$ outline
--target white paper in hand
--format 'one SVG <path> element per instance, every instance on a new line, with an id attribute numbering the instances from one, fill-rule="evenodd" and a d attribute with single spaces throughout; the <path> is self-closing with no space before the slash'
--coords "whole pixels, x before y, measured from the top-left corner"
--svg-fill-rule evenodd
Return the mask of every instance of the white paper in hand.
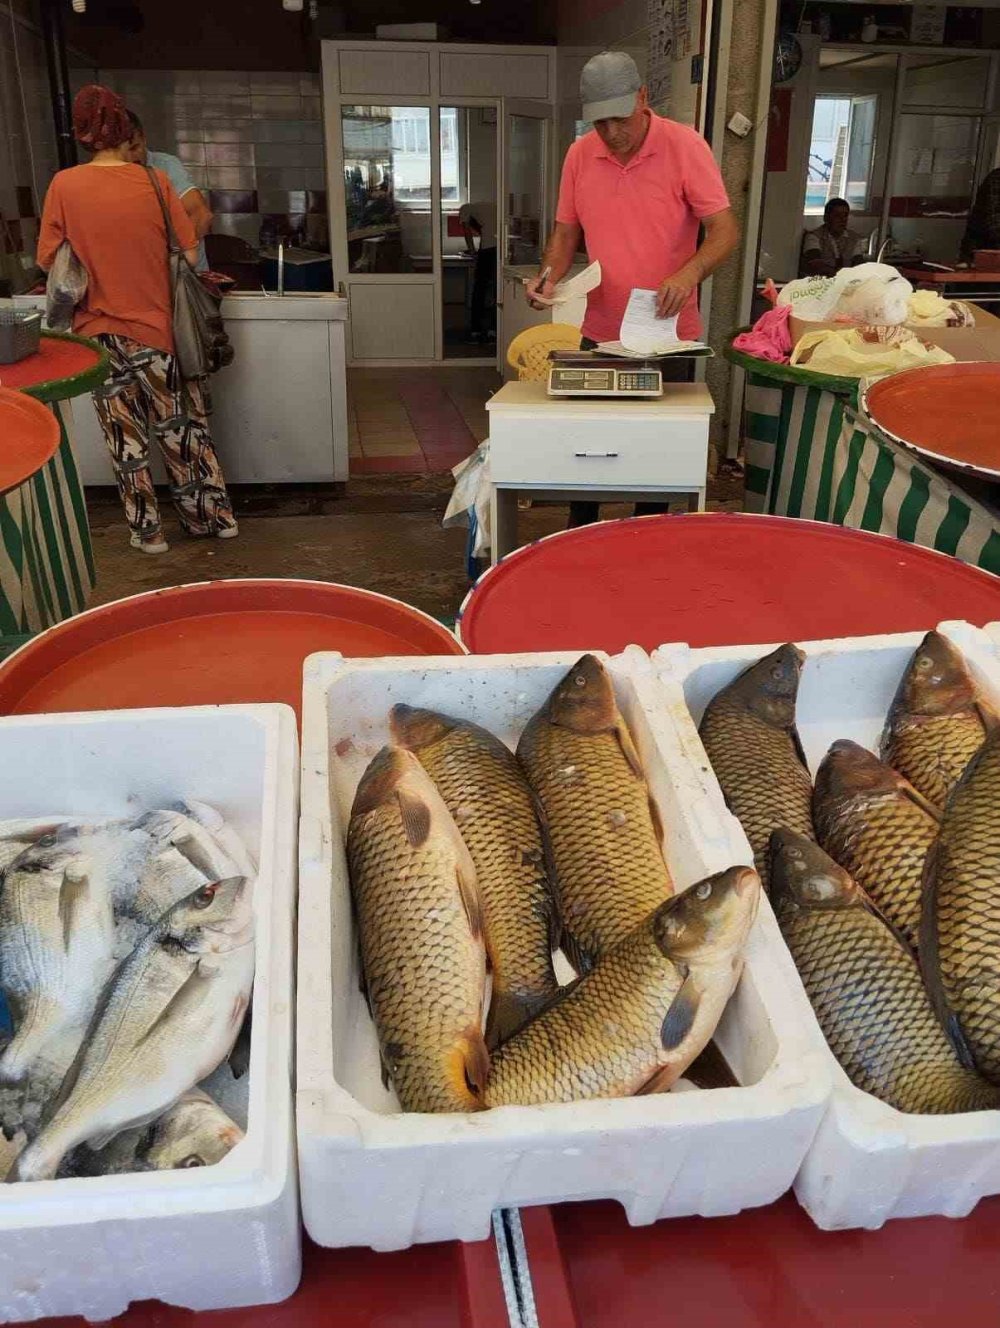
<path id="1" fill-rule="evenodd" d="M 533 297 L 537 303 L 550 307 L 556 307 L 587 295 L 601 284 L 602 272 L 599 261 L 595 261 L 572 277 L 559 282 L 554 289 L 554 295 L 550 298 L 538 295 Z"/>
<path id="2" fill-rule="evenodd" d="M 678 344 L 677 329 L 678 315 L 666 318 L 657 317 L 657 291 L 634 288 L 631 293 L 621 327 L 620 340 L 625 349 L 644 354 L 663 353 L 675 348 Z"/>

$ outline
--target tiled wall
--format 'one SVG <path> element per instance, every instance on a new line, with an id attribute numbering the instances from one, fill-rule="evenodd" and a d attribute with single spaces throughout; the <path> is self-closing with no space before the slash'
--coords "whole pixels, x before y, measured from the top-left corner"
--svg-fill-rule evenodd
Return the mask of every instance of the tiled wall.
<path id="1" fill-rule="evenodd" d="M 13 10 L 5 3 L 0 3 L 0 281 L 10 282 L 14 290 L 25 288 L 37 237 L 37 218 L 48 182 L 56 168 L 56 148 L 43 44 L 34 19 L 33 6 L 26 0 L 14 0 Z"/>
<path id="2" fill-rule="evenodd" d="M 319 74 L 310 73 L 263 73 L 212 71 L 101 70 L 99 79 L 119 92 L 142 119 L 151 149 L 174 153 L 187 164 L 196 183 L 207 192 L 215 217 L 214 232 L 236 235 L 253 245 L 279 237 L 327 250 L 328 241 Z"/>

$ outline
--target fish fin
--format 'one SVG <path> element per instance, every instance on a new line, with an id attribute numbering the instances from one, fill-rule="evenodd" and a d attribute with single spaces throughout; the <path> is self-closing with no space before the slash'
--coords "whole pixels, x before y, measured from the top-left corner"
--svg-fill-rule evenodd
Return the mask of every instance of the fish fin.
<path id="1" fill-rule="evenodd" d="M 137 1040 L 135 1046 L 141 1046 L 151 1039 L 159 1029 L 202 999 L 206 988 L 214 979 L 202 972 L 199 963 Z"/>
<path id="2" fill-rule="evenodd" d="M 483 916 L 482 903 L 477 881 L 470 859 L 470 865 L 464 865 L 460 860 L 456 865 L 456 877 L 460 895 L 473 938 L 477 940 L 483 936 Z"/>
<path id="3" fill-rule="evenodd" d="M 987 736 L 994 732 L 1000 725 L 1000 715 L 986 702 L 979 700 L 973 703 Z"/>
<path id="4" fill-rule="evenodd" d="M 540 833 L 543 856 L 543 870 L 548 890 L 547 894 L 548 910 L 548 936 L 550 947 L 553 951 L 559 947 L 562 926 L 557 873 L 548 820 L 543 804 L 534 789 L 529 788 L 525 779 Z"/>
<path id="5" fill-rule="evenodd" d="M 484 1037 L 478 1025 L 470 1025 L 463 1032 L 458 1042 L 460 1080 L 455 1086 L 461 1096 L 469 1100 L 469 1109 L 481 1108 L 490 1069 L 490 1056 Z"/>
<path id="6" fill-rule="evenodd" d="M 409 843 L 413 848 L 419 848 L 428 840 L 431 827 L 431 812 L 426 803 L 404 790 L 397 788 L 395 794 L 401 817 L 403 828 Z"/>
<path id="7" fill-rule="evenodd" d="M 247 1073 L 250 1063 L 252 1032 L 252 996 L 246 1014 L 228 1059 L 229 1066 L 234 1078 L 240 1079 Z"/>
<path id="8" fill-rule="evenodd" d="M 561 936 L 561 947 L 567 959 L 580 977 L 584 976 L 590 972 L 593 966 L 594 960 L 564 926 Z"/>
<path id="9" fill-rule="evenodd" d="M 931 802 L 905 779 L 900 775 L 899 780 L 899 792 L 908 799 L 922 811 L 933 819 L 939 825 L 942 819 L 942 809 Z"/>
<path id="10" fill-rule="evenodd" d="M 23 1112 L 25 1091 L 23 1083 L 0 1085 L 0 1132 L 5 1140 L 12 1142 L 23 1127 Z"/>
<path id="11" fill-rule="evenodd" d="M 967 1069 L 976 1069 L 975 1061 L 957 1016 L 948 1003 L 940 977 L 937 931 L 937 898 L 936 881 L 941 853 L 940 836 L 932 845 L 925 860 L 922 881 L 921 912 L 918 942 L 919 964 L 930 1001 L 940 1023 L 953 1046 L 961 1064 Z"/>
<path id="12" fill-rule="evenodd" d="M 614 729 L 614 734 L 625 758 L 636 777 L 644 781 L 645 777 L 641 761 L 633 740 L 623 718 L 620 715 Z"/>
<path id="13" fill-rule="evenodd" d="M 802 766 L 808 771 L 808 763 L 796 724 L 792 724 L 788 730 L 795 751 Z"/>
<path id="14" fill-rule="evenodd" d="M 677 1067 L 669 1065 L 660 1067 L 635 1091 L 635 1096 L 651 1095 L 669 1091 L 680 1077 Z"/>
<path id="15" fill-rule="evenodd" d="M 498 993 L 494 990 L 489 1009 L 485 1034 L 487 1046 L 491 1051 L 507 1040 L 530 1020 L 546 1002 L 544 997 L 538 998 L 505 992 Z"/>
<path id="16" fill-rule="evenodd" d="M 684 1072 L 684 1076 L 700 1089 L 739 1087 L 739 1082 L 732 1068 L 717 1042 L 713 1039 Z"/>
<path id="17" fill-rule="evenodd" d="M 665 836 L 663 821 L 657 805 L 651 794 L 649 794 L 648 799 L 649 812 L 657 842 L 662 849 Z"/>
<path id="18" fill-rule="evenodd" d="M 380 1050 L 379 1056 L 380 1076 L 383 1088 L 387 1091 L 390 1087 L 390 1072 L 383 1055 Z"/>
<path id="19" fill-rule="evenodd" d="M 80 913 L 89 896 L 90 888 L 89 877 L 84 874 L 73 876 L 64 871 L 58 899 L 58 914 L 62 928 L 62 935 L 64 950 L 68 951 L 72 938 L 82 924 Z"/>
<path id="20" fill-rule="evenodd" d="M 660 1039 L 663 1049 L 668 1051 L 676 1049 L 690 1033 L 694 1024 L 700 1002 L 701 993 L 690 976 L 686 976 L 679 990 L 674 997 L 661 1025 Z"/>

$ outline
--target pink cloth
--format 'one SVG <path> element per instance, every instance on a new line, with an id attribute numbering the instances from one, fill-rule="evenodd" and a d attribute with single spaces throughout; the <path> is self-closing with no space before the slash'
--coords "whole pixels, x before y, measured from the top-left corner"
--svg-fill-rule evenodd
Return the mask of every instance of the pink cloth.
<path id="1" fill-rule="evenodd" d="M 653 289 L 687 263 L 696 252 L 700 220 L 729 208 L 729 200 L 716 162 L 704 138 L 688 127 L 648 112 L 651 123 L 640 151 L 624 167 L 613 158 L 593 129 L 570 146 L 563 167 L 556 220 L 582 226 L 589 260 L 602 263 L 602 284 L 590 294 L 582 334 L 598 342 L 616 340 L 632 288 Z M 678 334 L 682 339 L 698 339 L 702 333 L 696 292 L 692 292 L 679 317 Z"/>
<path id="2" fill-rule="evenodd" d="M 734 348 L 762 359 L 778 363 L 788 363 L 792 347 L 789 320 L 792 310 L 791 305 L 773 307 L 762 315 L 750 331 L 738 335 L 733 341 Z"/>

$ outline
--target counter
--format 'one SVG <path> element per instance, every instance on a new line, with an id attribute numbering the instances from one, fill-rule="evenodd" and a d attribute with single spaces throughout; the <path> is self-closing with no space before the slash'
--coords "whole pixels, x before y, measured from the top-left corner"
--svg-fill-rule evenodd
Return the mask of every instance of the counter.
<path id="1" fill-rule="evenodd" d="M 348 301 L 339 295 L 299 293 L 282 297 L 243 291 L 223 300 L 223 315 L 235 352 L 234 364 L 211 378 L 213 436 L 228 483 L 270 483 L 347 482 L 349 461 L 345 343 Z M 112 485 L 114 476 L 90 396 L 67 403 L 66 420 L 84 485 Z M 44 296 L 16 296 L 17 307 L 44 307 Z M 154 447 L 152 470 L 157 483 L 167 482 L 162 463 Z"/>

